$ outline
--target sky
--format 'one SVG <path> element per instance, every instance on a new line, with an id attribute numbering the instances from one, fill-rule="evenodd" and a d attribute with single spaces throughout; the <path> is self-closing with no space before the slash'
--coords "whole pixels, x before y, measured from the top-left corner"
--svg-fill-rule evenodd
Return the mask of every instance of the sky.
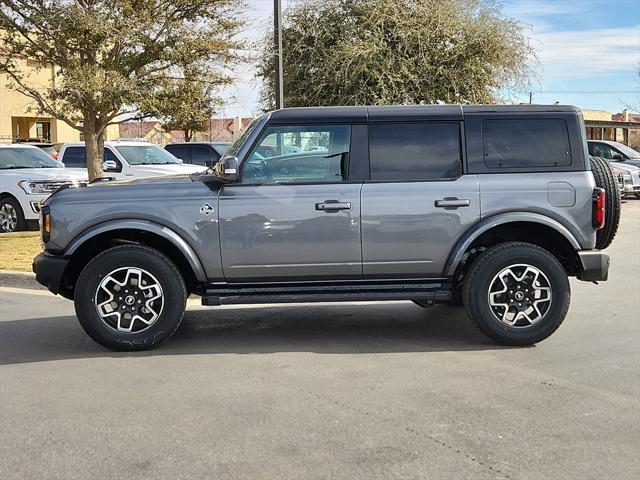
<path id="1" fill-rule="evenodd" d="M 537 77 L 528 90 L 532 92 L 534 103 L 551 104 L 555 102 L 574 105 L 586 109 L 598 109 L 616 113 L 628 106 L 640 108 L 640 0 L 502 0 L 504 14 L 525 24 L 525 32 L 537 54 Z M 221 92 L 226 104 L 219 112 L 220 116 L 251 116 L 259 112 L 259 83 L 255 78 L 255 64 L 248 63 L 235 70 L 235 83 Z M 273 0 L 246 0 L 248 4 L 247 23 L 241 34 L 248 41 L 257 41 L 265 30 L 272 27 Z M 513 101 L 528 102 L 530 94 L 526 91 Z M 284 9 L 290 2 L 282 0 Z"/>

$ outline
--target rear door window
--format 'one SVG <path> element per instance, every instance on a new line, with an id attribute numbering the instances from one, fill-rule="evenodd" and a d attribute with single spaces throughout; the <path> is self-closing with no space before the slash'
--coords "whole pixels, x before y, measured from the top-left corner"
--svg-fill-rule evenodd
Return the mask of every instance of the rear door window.
<path id="1" fill-rule="evenodd" d="M 372 180 L 385 181 L 432 181 L 458 178 L 462 173 L 460 128 L 458 123 L 414 123 L 408 124 L 394 123 L 369 125 L 370 175 Z"/>
<path id="2" fill-rule="evenodd" d="M 483 120 L 482 125 L 483 152 L 485 166 L 490 169 L 511 168 L 561 167 L 571 165 L 571 154 L 567 124 L 563 119 L 498 119 L 494 120 Z"/>
<path id="3" fill-rule="evenodd" d="M 191 163 L 198 165 L 207 166 L 208 164 L 215 163 L 220 158 L 214 151 L 211 147 L 204 145 L 193 145 L 191 153 Z"/>
<path id="4" fill-rule="evenodd" d="M 85 147 L 77 146 L 79 147 L 69 147 L 65 149 L 63 157 L 61 160 L 66 167 L 77 168 L 86 168 Z"/>
<path id="5" fill-rule="evenodd" d="M 166 150 L 176 157 L 180 159 L 185 163 L 189 162 L 188 154 L 188 150 L 189 146 L 187 145 L 172 145 L 170 144 L 165 147 Z"/>

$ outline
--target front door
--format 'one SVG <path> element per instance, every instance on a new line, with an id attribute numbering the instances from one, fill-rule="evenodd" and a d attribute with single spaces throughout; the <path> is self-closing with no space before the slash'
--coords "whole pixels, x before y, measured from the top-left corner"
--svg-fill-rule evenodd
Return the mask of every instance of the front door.
<path id="1" fill-rule="evenodd" d="M 441 275 L 448 256 L 455 243 L 468 227 L 480 219 L 480 210 L 478 181 L 476 175 L 462 175 L 462 156 L 460 126 L 457 122 L 426 122 L 422 123 L 381 123 L 369 125 L 370 170 L 372 179 L 364 185 L 362 191 L 362 235 L 363 273 L 365 278 L 437 277 Z"/>
<path id="2" fill-rule="evenodd" d="M 241 182 L 223 187 L 219 195 L 219 212 L 222 262 L 225 278 L 229 281 L 245 282 L 254 281 L 314 280 L 361 278 L 362 268 L 360 241 L 360 193 L 362 182 L 348 182 L 350 139 L 350 125 L 292 125 L 267 127 L 241 167 Z"/>

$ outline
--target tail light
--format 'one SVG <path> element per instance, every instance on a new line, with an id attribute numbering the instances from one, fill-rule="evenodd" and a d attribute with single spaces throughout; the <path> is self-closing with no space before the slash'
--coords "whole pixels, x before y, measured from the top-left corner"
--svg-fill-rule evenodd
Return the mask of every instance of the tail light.
<path id="1" fill-rule="evenodd" d="M 594 188 L 593 195 L 593 226 L 596 230 L 600 230 L 604 227 L 606 215 L 606 211 L 605 207 L 606 193 L 604 189 L 600 188 Z"/>

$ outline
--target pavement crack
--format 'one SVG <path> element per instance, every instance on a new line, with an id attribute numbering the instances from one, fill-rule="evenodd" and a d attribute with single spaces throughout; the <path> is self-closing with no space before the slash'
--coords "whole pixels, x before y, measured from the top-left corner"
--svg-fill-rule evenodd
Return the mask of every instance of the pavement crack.
<path id="1" fill-rule="evenodd" d="M 322 401 L 357 413 L 363 416 L 371 417 L 381 422 L 392 425 L 397 428 L 397 423 L 392 419 L 383 415 L 376 411 L 372 410 L 367 410 L 358 406 L 350 405 L 324 394 L 264 377 L 249 377 L 271 385 L 275 384 L 281 387 L 296 391 L 307 396 L 314 397 Z M 443 441 L 436 437 L 424 431 L 407 426 L 401 426 L 405 431 L 423 439 L 428 440 L 442 448 L 445 448 L 464 457 L 469 461 L 506 479 L 513 479 L 511 475 L 494 466 L 490 465 L 483 461 L 455 446 Z"/>

